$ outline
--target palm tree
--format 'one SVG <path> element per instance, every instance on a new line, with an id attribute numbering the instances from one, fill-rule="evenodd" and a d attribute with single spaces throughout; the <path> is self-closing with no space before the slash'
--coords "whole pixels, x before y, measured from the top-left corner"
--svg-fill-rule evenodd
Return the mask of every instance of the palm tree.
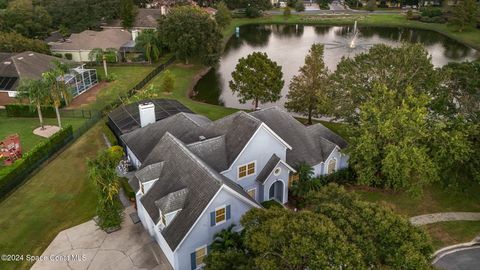
<path id="1" fill-rule="evenodd" d="M 98 63 L 102 60 L 105 74 L 106 77 L 108 77 L 107 62 L 107 56 L 109 56 L 114 55 L 117 61 L 117 50 L 114 48 L 108 48 L 104 50 L 100 48 L 95 48 L 90 51 L 89 56 L 88 56 L 90 61 L 94 61 Z"/>
<path id="2" fill-rule="evenodd" d="M 23 100 L 24 99 L 28 99 L 30 103 L 36 107 L 41 127 L 42 130 L 45 129 L 42 115 L 41 106 L 47 105 L 50 101 L 50 98 L 48 86 L 45 81 L 40 79 L 41 80 L 23 80 L 17 89 L 17 94 L 16 98 Z"/>
<path id="3" fill-rule="evenodd" d="M 58 124 L 59 127 L 62 128 L 61 119 L 59 109 L 61 105 L 62 99 L 68 104 L 69 99 L 71 98 L 71 94 L 70 87 L 65 83 L 64 78 L 65 74 L 68 69 L 66 65 L 60 62 L 56 61 L 55 63 L 55 67 L 49 71 L 42 74 L 44 80 L 50 89 L 50 96 L 52 101 L 55 108 Z"/>
<path id="4" fill-rule="evenodd" d="M 151 65 L 152 61 L 157 61 L 160 55 L 160 42 L 158 38 L 158 34 L 154 30 L 150 29 L 147 29 L 142 32 L 137 38 L 135 47 L 140 50 L 144 52 L 146 60 L 148 60 Z"/>

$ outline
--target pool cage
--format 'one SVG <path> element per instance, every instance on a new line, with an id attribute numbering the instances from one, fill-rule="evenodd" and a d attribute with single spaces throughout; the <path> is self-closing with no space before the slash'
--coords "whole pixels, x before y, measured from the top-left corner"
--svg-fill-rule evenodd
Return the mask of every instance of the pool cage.
<path id="1" fill-rule="evenodd" d="M 71 86 L 72 97 L 75 97 L 86 91 L 98 83 L 98 79 L 97 74 L 95 69 L 85 69 L 83 65 L 75 68 L 70 69 L 70 73 L 65 76 L 65 83 Z"/>

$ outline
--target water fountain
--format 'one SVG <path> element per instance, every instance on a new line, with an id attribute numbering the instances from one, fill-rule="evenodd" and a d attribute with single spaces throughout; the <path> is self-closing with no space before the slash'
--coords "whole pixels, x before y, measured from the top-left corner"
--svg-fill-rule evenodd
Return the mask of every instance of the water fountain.
<path id="1" fill-rule="evenodd" d="M 360 37 L 360 32 L 357 25 L 357 21 L 355 21 L 353 27 L 352 31 L 348 33 L 346 37 L 339 37 L 343 40 L 338 41 L 334 41 L 331 43 L 324 43 L 326 49 L 330 49 L 345 48 L 349 51 L 357 50 L 358 49 L 362 50 L 370 48 L 373 44 L 369 44 L 367 43 L 361 42 Z"/>

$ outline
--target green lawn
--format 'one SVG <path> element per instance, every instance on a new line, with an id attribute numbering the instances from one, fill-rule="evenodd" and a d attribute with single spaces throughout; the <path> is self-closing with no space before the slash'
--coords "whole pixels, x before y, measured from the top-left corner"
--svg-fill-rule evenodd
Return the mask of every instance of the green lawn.
<path id="1" fill-rule="evenodd" d="M 101 89 L 97 96 L 95 101 L 85 107 L 87 109 L 100 110 L 113 101 L 119 99 L 120 96 L 125 95 L 126 92 L 133 87 L 142 80 L 156 67 L 152 65 L 146 65 L 144 66 L 116 66 L 108 67 L 108 73 L 116 78 L 114 81 L 106 83 L 105 87 Z M 97 71 L 97 74 L 99 74 L 100 78 L 105 78 L 104 70 L 103 67 L 96 67 Z"/>
<path id="2" fill-rule="evenodd" d="M 60 231 L 91 219 L 94 215 L 96 199 L 93 183 L 88 180 L 86 174 L 86 158 L 94 156 L 99 149 L 103 147 L 103 140 L 101 136 L 101 127 L 103 123 L 98 123 L 61 154 L 42 169 L 11 195 L 4 200 L 0 202 L 0 250 L 5 254 L 23 254 L 40 255 Z M 26 269 L 31 266 L 28 262 L 18 263 L 0 262 L 0 269 Z"/>
<path id="3" fill-rule="evenodd" d="M 365 200 L 382 204 L 390 207 L 397 212 L 408 217 L 425 214 L 438 212 L 461 211 L 467 211 L 480 212 L 480 201 L 478 195 L 480 192 L 480 183 L 461 191 L 457 191 L 447 188 L 444 189 L 437 184 L 426 188 L 422 197 L 417 199 L 413 198 L 406 193 L 396 193 L 388 191 L 363 187 L 350 187 L 349 189 L 357 192 Z"/>
<path id="4" fill-rule="evenodd" d="M 480 235 L 480 221 L 450 221 L 446 222 L 442 222 L 428 225 L 424 226 L 432 238 L 434 246 L 437 249 L 448 246 L 460 243 L 468 242 L 472 241 L 475 237 Z"/>
<path id="5" fill-rule="evenodd" d="M 185 65 L 177 63 L 168 68 L 175 80 L 175 84 L 174 91 L 171 93 L 162 92 L 160 97 L 165 98 L 171 98 L 176 99 L 196 113 L 204 115 L 213 120 L 221 118 L 238 110 L 239 109 L 228 108 L 221 106 L 208 104 L 192 100 L 188 96 L 189 91 L 194 85 L 195 80 L 206 67 L 199 65 Z M 155 87 L 160 88 L 164 77 L 164 73 L 161 73 L 160 75 L 153 79 L 147 87 L 153 84 Z"/>
<path id="6" fill-rule="evenodd" d="M 34 129 L 40 126 L 38 118 L 16 118 L 6 117 L 0 116 L 0 139 L 2 139 L 6 136 L 11 134 L 18 133 L 20 137 L 24 153 L 25 152 L 33 148 L 38 143 L 47 139 L 34 134 L 33 133 Z M 62 118 L 62 125 L 66 125 L 71 124 L 74 130 L 82 125 L 86 120 L 82 118 Z M 44 121 L 46 125 L 58 125 L 56 118 L 45 118 Z"/>

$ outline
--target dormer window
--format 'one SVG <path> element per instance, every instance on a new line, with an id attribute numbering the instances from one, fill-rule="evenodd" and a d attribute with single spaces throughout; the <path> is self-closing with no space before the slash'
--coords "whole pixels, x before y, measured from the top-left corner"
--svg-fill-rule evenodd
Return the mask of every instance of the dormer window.
<path id="1" fill-rule="evenodd" d="M 242 165 L 238 167 L 238 179 L 239 179 L 255 174 L 256 165 L 255 161 L 247 164 Z"/>
<path id="2" fill-rule="evenodd" d="M 167 220 L 165 214 L 161 213 L 160 212 L 161 222 L 166 228 L 167 224 Z"/>

